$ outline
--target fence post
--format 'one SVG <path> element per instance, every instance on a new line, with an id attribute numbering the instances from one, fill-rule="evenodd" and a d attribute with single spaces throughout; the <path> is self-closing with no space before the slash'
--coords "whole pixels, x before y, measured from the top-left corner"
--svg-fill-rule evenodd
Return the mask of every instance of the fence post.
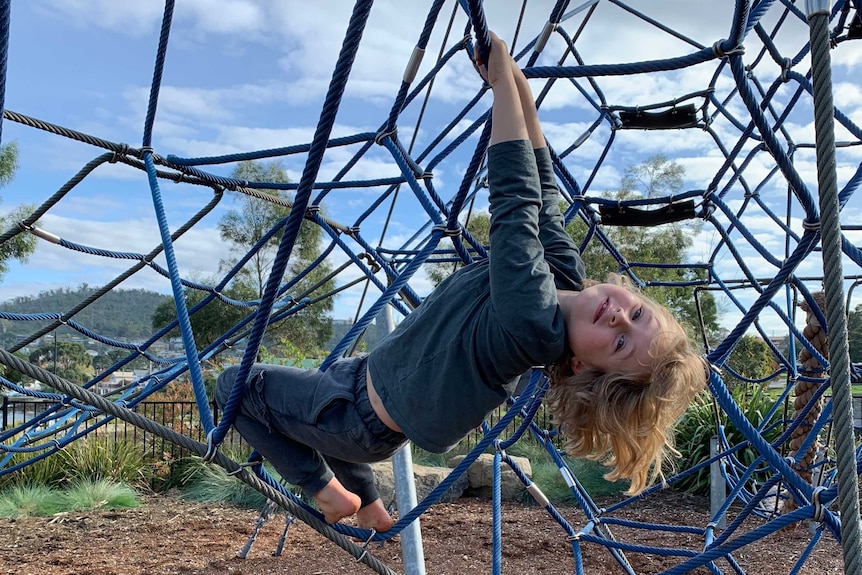
<path id="1" fill-rule="evenodd" d="M 8 396 L 4 395 L 3 394 L 2 411 L 2 429 L 5 430 L 8 426 L 8 412 L 9 400 Z"/>

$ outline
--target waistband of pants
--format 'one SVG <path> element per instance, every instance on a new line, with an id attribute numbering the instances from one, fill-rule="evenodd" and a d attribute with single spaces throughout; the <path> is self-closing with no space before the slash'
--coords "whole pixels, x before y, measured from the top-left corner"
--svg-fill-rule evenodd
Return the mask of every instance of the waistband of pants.
<path id="1" fill-rule="evenodd" d="M 393 430 L 384 424 L 372 407 L 368 394 L 367 381 L 367 370 L 368 356 L 364 355 L 359 359 L 357 368 L 356 381 L 356 397 L 355 404 L 359 415 L 369 432 L 381 441 L 397 445 L 402 444 L 407 438 L 403 433 Z"/>

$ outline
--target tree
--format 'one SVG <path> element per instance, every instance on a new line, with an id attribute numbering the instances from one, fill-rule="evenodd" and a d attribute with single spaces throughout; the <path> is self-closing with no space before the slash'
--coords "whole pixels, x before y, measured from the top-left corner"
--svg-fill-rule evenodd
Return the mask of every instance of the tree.
<path id="1" fill-rule="evenodd" d="M 60 377 L 76 383 L 82 383 L 93 376 L 92 358 L 82 344 L 69 342 L 55 342 L 39 348 L 30 353 L 28 360 L 32 363 L 55 374 Z"/>
<path id="2" fill-rule="evenodd" d="M 773 353 L 767 344 L 762 338 L 752 335 L 744 335 L 739 341 L 727 359 L 726 366 L 747 380 L 757 380 L 765 378 L 776 370 L 777 364 Z M 728 388 L 732 389 L 741 383 L 746 385 L 750 382 L 741 380 L 734 376 L 728 370 L 723 370 L 723 379 Z"/>
<path id="3" fill-rule="evenodd" d="M 277 223 L 289 215 L 290 208 L 242 194 L 239 209 L 230 211 L 221 218 L 218 225 L 222 240 L 231 243 L 231 257 L 222 262 L 222 269 L 232 268 L 240 258 L 250 251 Z M 271 347 L 278 348 L 278 341 L 286 340 L 307 355 L 319 355 L 332 330 L 330 313 L 333 307 L 332 298 L 327 297 L 273 325 L 268 330 L 268 340 Z M 321 254 L 322 230 L 311 221 L 304 220 L 292 251 L 285 277 L 292 278 L 305 271 Z M 236 283 L 249 286 L 261 297 L 284 230 L 280 230 L 245 265 Z M 331 271 L 331 265 L 325 260 L 312 268 L 307 275 L 293 286 L 289 293 L 296 299 L 320 296 L 332 291 L 336 285 L 333 279 L 322 281 Z M 231 176 L 240 180 L 279 183 L 288 183 L 287 173 L 278 161 L 266 163 L 247 161 L 240 163 Z M 289 193 L 269 188 L 266 193 L 284 200 L 290 200 Z"/>
<path id="4" fill-rule="evenodd" d="M 636 262 L 674 264 L 683 262 L 688 248 L 692 245 L 692 237 L 699 228 L 698 224 L 669 223 L 655 228 L 628 226 L 607 226 L 602 229 L 627 262 Z M 619 189 L 611 194 L 613 200 L 628 200 L 639 197 L 656 197 L 678 193 L 682 187 L 685 168 L 661 155 L 656 155 L 635 166 L 630 166 L 621 181 Z M 677 318 L 694 332 L 700 329 L 701 320 L 698 314 L 693 287 L 654 287 L 649 289 L 648 295 L 671 310 Z M 619 271 L 619 263 L 598 240 L 593 240 L 585 247 L 581 254 L 589 277 L 601 281 L 610 273 Z M 636 272 L 643 280 L 686 282 L 707 277 L 705 270 L 640 268 Z M 704 325 L 708 334 L 718 332 L 718 311 L 715 299 L 710 292 L 703 291 L 698 295 Z M 473 216 L 466 227 L 482 243 L 488 245 L 490 220 L 486 213 Z M 461 265 L 435 263 L 426 266 L 429 277 L 435 286 Z M 565 229 L 578 245 L 587 233 L 587 224 L 575 218 Z"/>
<path id="5" fill-rule="evenodd" d="M 466 225 L 468 232 L 479 242 L 485 246 L 489 246 L 490 228 L 490 216 L 486 213 L 481 212 L 472 215 Z M 434 262 L 426 265 L 425 268 L 430 280 L 435 287 L 439 285 L 442 281 L 456 270 L 464 265 L 460 262 Z M 452 247 L 451 241 L 445 238 L 441 243 L 440 249 L 445 249 L 444 246 Z"/>
<path id="6" fill-rule="evenodd" d="M 200 350 L 209 346 L 249 314 L 253 312 L 253 308 L 230 305 L 216 298 L 211 301 L 203 308 L 192 315 L 190 319 L 195 342 Z M 174 299 L 167 299 L 157 306 L 152 315 L 152 325 L 154 329 L 160 329 L 177 318 L 176 305 Z M 246 283 L 237 282 L 223 291 L 223 295 L 229 298 L 240 301 L 248 301 L 257 298 L 259 294 Z M 191 310 L 208 296 L 208 292 L 186 288 L 184 292 L 187 308 Z M 168 333 L 168 337 L 177 337 L 181 336 L 179 327 L 175 327 Z M 198 283 L 216 283 L 212 280 Z"/>
<path id="7" fill-rule="evenodd" d="M 109 368 L 119 361 L 127 357 L 131 352 L 125 349 L 114 349 L 105 353 L 97 355 L 92 358 L 92 363 L 93 367 L 96 372 L 102 372 Z M 124 365 L 123 370 L 144 369 L 150 369 L 149 360 L 145 357 L 140 355 L 132 361 Z"/>
<path id="8" fill-rule="evenodd" d="M 27 233 L 17 235 L 0 245 L 0 282 L 8 270 L 8 260 L 13 259 L 24 263 L 36 249 L 37 241 L 36 237 Z M 17 168 L 18 147 L 14 141 L 0 147 L 0 188 L 8 185 L 14 177 L 14 173 Z M 32 212 L 33 207 L 22 205 L 5 214 L 0 215 L 0 230 L 4 231 L 8 229 L 16 222 L 23 220 Z"/>
<path id="9" fill-rule="evenodd" d="M 606 226 L 601 228 L 627 262 L 674 264 L 686 261 L 686 251 L 692 244 L 692 238 L 700 229 L 699 223 L 682 223 L 676 222 L 654 227 L 622 226 Z M 627 167 L 618 189 L 610 194 L 611 199 L 623 201 L 638 198 L 666 197 L 682 190 L 684 167 L 660 154 L 649 158 L 640 164 Z M 696 331 L 700 329 L 701 320 L 698 315 L 692 287 L 651 287 L 647 294 L 659 303 L 668 307 L 680 321 Z M 582 254 L 588 274 L 591 278 L 602 280 L 608 273 L 618 271 L 619 264 L 600 242 L 594 240 L 587 245 Z M 706 278 L 705 270 L 664 268 L 636 268 L 636 272 L 641 279 L 653 282 L 687 282 Z M 699 297 L 704 325 L 708 334 L 719 330 L 717 305 L 711 292 L 701 292 Z M 566 230 L 577 240 L 585 236 L 587 229 L 582 221 L 574 220 Z"/>

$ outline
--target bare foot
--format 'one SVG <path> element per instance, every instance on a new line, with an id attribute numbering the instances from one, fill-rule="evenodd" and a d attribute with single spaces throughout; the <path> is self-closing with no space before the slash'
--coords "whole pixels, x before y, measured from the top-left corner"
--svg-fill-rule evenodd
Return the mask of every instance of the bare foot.
<path id="1" fill-rule="evenodd" d="M 384 532 L 390 530 L 393 524 L 393 520 L 383 505 L 379 497 L 377 500 L 361 508 L 357 513 L 357 522 L 360 528 L 369 529 L 373 529 L 379 532 Z"/>
<path id="2" fill-rule="evenodd" d="M 335 523 L 344 518 L 356 514 L 359 510 L 361 502 L 358 496 L 344 488 L 337 478 L 332 478 L 326 486 L 313 496 L 318 508 L 324 515 L 326 522 L 331 524 Z"/>

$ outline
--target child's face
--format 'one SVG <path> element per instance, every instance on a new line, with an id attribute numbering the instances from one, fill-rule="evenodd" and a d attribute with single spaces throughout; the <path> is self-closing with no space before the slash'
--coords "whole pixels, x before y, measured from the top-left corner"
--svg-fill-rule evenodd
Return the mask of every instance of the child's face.
<path id="1" fill-rule="evenodd" d="M 662 326 L 651 305 L 638 295 L 614 284 L 603 283 L 589 287 L 578 294 L 567 314 L 566 321 L 569 344 L 573 353 L 572 368 L 575 373 L 586 366 L 606 372 L 644 374 L 650 371 L 652 362 L 649 353 L 650 345 L 654 336 L 659 332 Z"/>

